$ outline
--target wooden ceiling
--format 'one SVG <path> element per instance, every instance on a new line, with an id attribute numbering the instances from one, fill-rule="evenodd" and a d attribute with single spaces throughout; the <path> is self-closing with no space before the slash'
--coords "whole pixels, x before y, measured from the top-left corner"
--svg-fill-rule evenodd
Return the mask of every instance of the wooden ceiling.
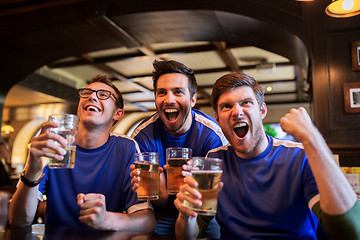
<path id="1" fill-rule="evenodd" d="M 172 1 L 136 1 L 64 0 L 60 1 L 3 0 L 0 4 L 0 50 L 3 56 L 0 67 L 5 80 L 0 94 L 6 95 L 11 87 L 15 84 L 73 102 L 76 88 L 84 86 L 91 77 L 97 74 L 106 74 L 111 77 L 124 94 L 126 111 L 146 111 L 154 109 L 151 75 L 153 59 L 173 59 L 182 62 L 195 70 L 199 85 L 197 106 L 208 106 L 212 83 L 224 73 L 231 71 L 244 71 L 255 77 L 267 89 L 274 89 L 266 95 L 267 103 L 296 103 L 309 101 L 309 62 L 311 55 L 308 45 L 307 17 L 303 13 L 305 6 L 298 2 L 285 0 L 251 1 L 232 0 L 214 1 L 182 1 L 181 5 Z"/>

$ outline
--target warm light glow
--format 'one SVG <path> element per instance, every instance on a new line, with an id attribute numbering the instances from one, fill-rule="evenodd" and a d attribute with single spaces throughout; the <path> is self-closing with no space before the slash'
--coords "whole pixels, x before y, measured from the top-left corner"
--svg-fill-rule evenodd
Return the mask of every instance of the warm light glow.
<path id="1" fill-rule="evenodd" d="M 352 0 L 344 0 L 342 4 L 342 8 L 347 11 L 351 10 L 354 6 L 354 1 Z"/>
<path id="2" fill-rule="evenodd" d="M 272 91 L 272 87 L 268 87 L 265 89 L 269 92 L 271 92 Z"/>
<path id="3" fill-rule="evenodd" d="M 15 129 L 10 125 L 5 125 L 1 127 L 1 132 L 7 135 L 8 134 L 9 134 L 15 131 Z"/>
<path id="4" fill-rule="evenodd" d="M 329 4 L 325 11 L 327 15 L 331 16 L 332 17 L 340 18 L 351 17 L 360 14 L 360 0 L 333 0 L 331 4 Z"/>

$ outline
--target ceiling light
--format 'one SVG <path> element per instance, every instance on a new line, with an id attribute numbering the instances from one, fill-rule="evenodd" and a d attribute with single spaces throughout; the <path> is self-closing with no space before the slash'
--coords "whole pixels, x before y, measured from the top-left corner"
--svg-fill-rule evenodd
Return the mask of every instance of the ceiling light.
<path id="1" fill-rule="evenodd" d="M 360 14 L 360 0 L 332 0 L 332 3 L 328 5 L 325 11 L 327 15 L 332 16 L 330 17 L 342 18 L 351 17 Z"/>
<path id="2" fill-rule="evenodd" d="M 272 86 L 271 88 L 270 86 L 265 89 L 269 92 L 273 91 L 272 90 Z"/>
<path id="3" fill-rule="evenodd" d="M 1 130 L 2 134 L 7 135 L 13 132 L 14 132 L 15 129 L 10 125 L 5 125 L 1 127 Z"/>

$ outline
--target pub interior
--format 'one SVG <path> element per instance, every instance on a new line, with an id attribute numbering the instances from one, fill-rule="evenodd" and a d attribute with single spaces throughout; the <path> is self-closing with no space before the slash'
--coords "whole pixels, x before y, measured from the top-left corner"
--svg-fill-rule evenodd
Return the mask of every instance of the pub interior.
<path id="1" fill-rule="evenodd" d="M 213 115 L 210 103 L 211 88 L 215 80 L 226 72 L 241 71 L 254 76 L 266 90 L 265 98 L 269 109 L 265 122 L 275 129 L 280 119 L 290 108 L 305 107 L 341 166 L 348 169 L 360 167 L 360 100 L 356 100 L 360 95 L 360 15 L 340 17 L 327 14 L 325 10 L 332 1 L 270 0 L 174 1 L 157 0 L 153 1 L 134 0 L 130 1 L 74 0 L 63 1 L 1 0 L 0 5 L 0 63 L 1 81 L 0 96 L 1 135 L 8 143 L 12 150 L 12 165 L 20 172 L 26 159 L 29 142 L 50 113 L 65 112 L 76 113 L 77 89 L 85 86 L 94 75 L 107 74 L 124 95 L 125 105 L 125 117 L 114 126 L 114 131 L 127 134 L 145 117 L 150 116 L 155 110 L 151 73 L 154 59 L 173 59 L 184 63 L 194 70 L 197 75 L 199 87 L 196 108 Z M 4 126 L 11 126 L 10 130 L 5 130 Z M 14 174 L 15 181 L 19 175 Z"/>

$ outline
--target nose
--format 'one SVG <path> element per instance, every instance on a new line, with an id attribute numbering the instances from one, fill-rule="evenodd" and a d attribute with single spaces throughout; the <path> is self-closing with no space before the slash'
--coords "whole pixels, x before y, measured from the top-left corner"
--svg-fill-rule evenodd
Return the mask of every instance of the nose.
<path id="1" fill-rule="evenodd" d="M 165 97 L 165 103 L 167 104 L 171 104 L 175 103 L 175 97 L 174 95 L 171 91 L 167 93 Z"/>
<path id="2" fill-rule="evenodd" d="M 96 99 L 97 97 L 96 92 L 92 92 L 88 97 L 88 99 Z"/>
<path id="3" fill-rule="evenodd" d="M 232 117 L 235 118 L 240 118 L 244 116 L 243 109 L 237 102 L 236 105 L 235 103 L 232 109 Z"/>

